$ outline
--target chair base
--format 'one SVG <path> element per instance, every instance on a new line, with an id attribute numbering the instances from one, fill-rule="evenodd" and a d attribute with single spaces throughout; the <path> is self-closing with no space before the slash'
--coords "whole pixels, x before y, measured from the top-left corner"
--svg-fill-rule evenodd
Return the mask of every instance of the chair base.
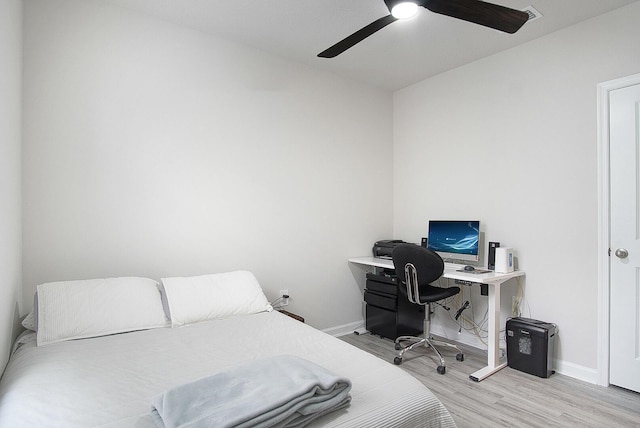
<path id="1" fill-rule="evenodd" d="M 432 338 L 412 336 L 400 336 L 395 341 L 395 349 L 400 351 L 394 359 L 394 364 L 399 365 L 402 363 L 402 359 L 405 353 L 420 346 L 424 346 L 433 350 L 440 360 L 440 364 L 437 368 L 438 374 L 444 374 L 446 371 L 446 365 L 441 353 L 436 346 L 444 347 L 458 351 L 456 355 L 456 360 L 460 361 L 464 361 L 464 355 L 456 345 L 446 342 L 436 340 Z M 411 344 L 403 347 L 401 342 L 411 342 Z"/>

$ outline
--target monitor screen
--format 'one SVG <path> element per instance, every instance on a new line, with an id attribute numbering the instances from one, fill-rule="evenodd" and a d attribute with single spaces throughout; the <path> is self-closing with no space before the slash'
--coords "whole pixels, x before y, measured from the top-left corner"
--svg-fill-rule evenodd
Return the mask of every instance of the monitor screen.
<path id="1" fill-rule="evenodd" d="M 479 261 L 478 253 L 479 249 L 480 232 L 479 221 L 437 221 L 431 220 L 429 224 L 427 247 L 436 252 L 444 259 L 446 258 L 464 260 Z"/>

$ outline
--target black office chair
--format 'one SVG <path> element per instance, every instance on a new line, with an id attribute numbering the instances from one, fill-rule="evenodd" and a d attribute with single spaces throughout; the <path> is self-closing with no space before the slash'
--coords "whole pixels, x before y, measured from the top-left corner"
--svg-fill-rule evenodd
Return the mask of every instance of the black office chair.
<path id="1" fill-rule="evenodd" d="M 423 336 L 399 336 L 395 342 L 395 349 L 400 351 L 394 359 L 396 365 L 401 364 L 403 355 L 407 352 L 423 344 L 434 351 L 440 359 L 440 364 L 437 368 L 438 373 L 444 374 L 446 370 L 444 359 L 435 344 L 452 348 L 458 351 L 456 357 L 457 361 L 464 361 L 464 356 L 456 346 L 452 344 L 433 340 L 430 335 L 431 304 L 455 295 L 460 292 L 460 287 L 438 287 L 429 285 L 442 276 L 444 269 L 444 262 L 438 254 L 426 248 L 413 244 L 400 244 L 393 250 L 392 256 L 397 276 L 400 281 L 399 287 L 401 292 L 406 294 L 409 301 L 413 303 L 425 306 L 425 314 Z M 409 346 L 403 347 L 402 342 L 411 342 Z"/>

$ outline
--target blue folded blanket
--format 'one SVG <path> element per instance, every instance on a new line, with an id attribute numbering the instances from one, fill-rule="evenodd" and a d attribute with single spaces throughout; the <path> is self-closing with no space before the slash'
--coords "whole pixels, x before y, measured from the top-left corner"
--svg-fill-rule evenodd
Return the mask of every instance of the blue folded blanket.
<path id="1" fill-rule="evenodd" d="M 159 428 L 188 427 L 302 427 L 321 416 L 349 405 L 351 384 L 349 380 L 339 376 L 309 361 L 290 355 L 282 355 L 248 362 L 195 381 L 175 387 L 152 399 L 151 415 Z"/>

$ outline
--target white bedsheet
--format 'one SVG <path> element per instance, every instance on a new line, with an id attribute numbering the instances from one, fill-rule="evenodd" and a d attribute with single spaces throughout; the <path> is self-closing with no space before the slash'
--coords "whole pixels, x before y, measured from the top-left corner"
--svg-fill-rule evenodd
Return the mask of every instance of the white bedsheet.
<path id="1" fill-rule="evenodd" d="M 277 312 L 270 312 L 211 321 L 175 328 L 164 328 L 60 343 L 38 348 L 31 342 L 19 348 L 11 358 L 0 384 L 0 427 L 154 427 L 150 412 L 152 397 L 178 385 L 195 380 L 245 361 L 268 356 L 290 354 L 305 358 L 352 380 L 352 405 L 313 422 L 311 427 L 456 427 L 448 412 L 431 392 L 417 380 L 389 362 L 381 360 L 335 338 Z"/>

